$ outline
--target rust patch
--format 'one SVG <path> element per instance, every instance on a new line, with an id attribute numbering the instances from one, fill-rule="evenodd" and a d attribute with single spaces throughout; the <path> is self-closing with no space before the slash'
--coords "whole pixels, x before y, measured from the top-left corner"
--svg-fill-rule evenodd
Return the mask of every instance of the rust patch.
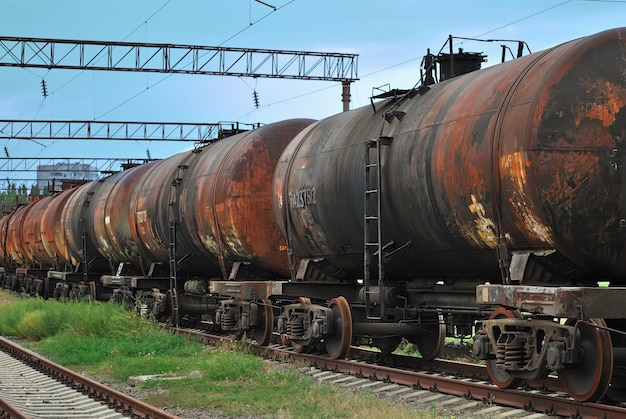
<path id="1" fill-rule="evenodd" d="M 526 169 L 531 164 L 525 159 L 522 151 L 518 151 L 502 156 L 500 160 L 500 165 L 502 173 L 509 177 L 510 184 L 514 186 L 509 202 L 513 207 L 521 220 L 522 224 L 517 227 L 524 231 L 528 236 L 546 243 L 553 245 L 554 242 L 551 228 L 542 222 L 540 216 L 535 213 L 533 200 L 528 197 L 526 193 L 527 182 Z"/>
<path id="2" fill-rule="evenodd" d="M 614 123 L 618 114 L 625 104 L 620 95 L 623 91 L 621 87 L 615 85 L 609 81 L 602 79 L 585 80 L 581 81 L 581 85 L 586 90 L 586 94 L 596 98 L 596 101 L 580 103 L 573 111 L 575 118 L 576 127 L 580 127 L 581 122 L 586 118 L 601 120 L 604 127 L 609 127 Z"/>
<path id="3" fill-rule="evenodd" d="M 491 248 L 496 248 L 497 242 L 496 227 L 493 221 L 486 216 L 486 212 L 483 203 L 478 202 L 475 195 L 471 194 L 470 198 L 472 203 L 468 207 L 471 213 L 475 215 L 475 231 L 485 245 Z"/>

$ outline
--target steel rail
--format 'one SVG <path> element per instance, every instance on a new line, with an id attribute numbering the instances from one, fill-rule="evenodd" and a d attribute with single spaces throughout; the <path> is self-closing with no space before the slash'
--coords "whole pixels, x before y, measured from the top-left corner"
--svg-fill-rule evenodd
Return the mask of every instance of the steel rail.
<path id="1" fill-rule="evenodd" d="M 376 356 L 372 356 L 369 362 L 358 360 L 351 357 L 363 357 L 358 348 L 352 348 L 348 359 L 333 360 L 322 355 L 298 353 L 279 345 L 272 345 L 265 347 L 252 345 L 256 352 L 261 355 L 279 360 L 303 362 L 320 369 L 343 373 L 373 380 L 378 380 L 455 396 L 522 409 L 527 411 L 543 413 L 550 415 L 576 418 L 587 417 L 595 417 L 607 419 L 626 417 L 626 408 L 599 403 L 579 402 L 567 397 L 562 397 L 563 393 L 555 395 L 562 387 L 557 379 L 538 380 L 531 384 L 540 386 L 534 391 L 527 389 L 501 389 L 487 381 L 487 374 L 484 367 L 470 364 L 436 360 L 432 363 L 422 360 L 417 363 L 422 365 L 419 371 L 403 369 L 376 364 Z M 210 335 L 202 331 L 180 328 L 172 328 L 173 333 L 184 335 L 192 339 L 209 343 L 218 344 L 230 338 Z M 474 371 L 471 376 L 457 376 L 459 370 Z M 436 365 L 437 374 L 433 372 L 429 365 Z"/>
<path id="2" fill-rule="evenodd" d="M 20 419 L 29 419 L 30 417 L 21 411 L 7 400 L 0 396 L 0 418 L 5 419 L 3 418 Z"/>
<path id="3" fill-rule="evenodd" d="M 19 346 L 4 337 L 0 337 L 0 349 L 33 368 L 82 393 L 93 399 L 103 402 L 117 411 L 137 417 L 148 419 L 176 419 L 176 416 L 136 399 L 128 395 L 97 382 L 50 361 L 33 352 Z"/>

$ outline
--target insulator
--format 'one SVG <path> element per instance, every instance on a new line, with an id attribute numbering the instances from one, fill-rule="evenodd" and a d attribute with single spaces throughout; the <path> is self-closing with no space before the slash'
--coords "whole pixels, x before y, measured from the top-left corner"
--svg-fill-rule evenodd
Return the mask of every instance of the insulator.
<path id="1" fill-rule="evenodd" d="M 254 90 L 253 93 L 253 98 L 254 104 L 256 108 L 259 108 L 260 104 L 259 98 L 258 94 L 256 90 Z"/>
<path id="2" fill-rule="evenodd" d="M 45 80 L 43 78 L 41 81 L 42 90 L 42 94 L 44 98 L 48 96 L 47 91 L 47 85 Z"/>
<path id="3" fill-rule="evenodd" d="M 4 150 L 5 154 L 8 159 L 10 157 L 9 154 L 7 147 L 5 145 Z"/>

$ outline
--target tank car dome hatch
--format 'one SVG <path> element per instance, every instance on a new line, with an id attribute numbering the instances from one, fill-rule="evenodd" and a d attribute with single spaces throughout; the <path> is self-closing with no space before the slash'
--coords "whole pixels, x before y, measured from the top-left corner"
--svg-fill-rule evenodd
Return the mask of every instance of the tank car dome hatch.
<path id="1" fill-rule="evenodd" d="M 462 48 L 458 48 L 458 52 L 454 53 L 453 41 L 456 39 L 464 42 L 471 41 L 487 43 L 496 42 L 501 42 L 501 63 L 505 63 L 508 52 L 513 59 L 522 57 L 526 48 L 530 54 L 531 52 L 526 42 L 517 40 L 487 39 L 468 38 L 449 35 L 448 38 L 437 55 L 432 54 L 429 48 L 420 65 L 420 79 L 422 88 L 459 76 L 473 72 L 481 69 L 482 63 L 487 61 L 487 56 L 480 52 L 465 52 Z M 507 45 L 511 43 L 517 44 L 517 50 L 515 55 L 512 49 Z M 448 52 L 444 54 L 443 50 L 448 46 Z M 437 72 L 437 63 L 439 66 Z"/>
<path id="2" fill-rule="evenodd" d="M 436 56 L 436 61 L 439 65 L 440 81 L 444 81 L 454 77 L 466 74 L 481 69 L 481 64 L 486 61 L 487 56 L 477 52 L 466 52 L 461 48 L 459 48 L 457 53 L 452 54 L 445 53 L 441 53 Z"/>

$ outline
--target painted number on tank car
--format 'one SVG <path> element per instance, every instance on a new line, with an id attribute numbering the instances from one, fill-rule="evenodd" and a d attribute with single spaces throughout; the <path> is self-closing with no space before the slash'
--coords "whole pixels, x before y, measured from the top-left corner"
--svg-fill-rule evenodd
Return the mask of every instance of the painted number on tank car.
<path id="1" fill-rule="evenodd" d="M 308 207 L 316 204 L 316 187 L 306 188 L 303 187 L 296 191 L 289 194 L 290 207 L 295 209 Z"/>

